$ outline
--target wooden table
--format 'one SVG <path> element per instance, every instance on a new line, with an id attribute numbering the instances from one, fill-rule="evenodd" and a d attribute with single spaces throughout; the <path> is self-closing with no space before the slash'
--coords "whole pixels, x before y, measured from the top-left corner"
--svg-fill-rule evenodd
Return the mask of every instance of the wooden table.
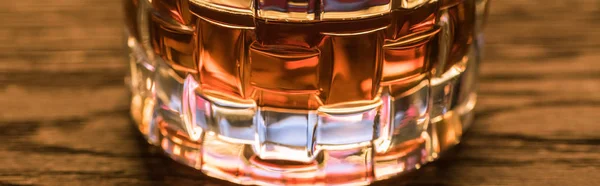
<path id="1" fill-rule="evenodd" d="M 0 185 L 223 185 L 227 183 L 205 177 L 198 172 L 174 163 L 146 144 L 129 121 L 127 92 L 123 84 L 123 77 L 126 71 L 122 22 L 122 12 L 119 0 L 7 0 L 0 4 Z M 475 122 L 460 146 L 439 161 L 424 167 L 418 171 L 380 184 L 413 185 L 600 185 L 600 0 L 549 1 L 545 0 L 494 0 L 486 31 L 487 39 L 485 59 L 481 70 L 480 93 Z"/>

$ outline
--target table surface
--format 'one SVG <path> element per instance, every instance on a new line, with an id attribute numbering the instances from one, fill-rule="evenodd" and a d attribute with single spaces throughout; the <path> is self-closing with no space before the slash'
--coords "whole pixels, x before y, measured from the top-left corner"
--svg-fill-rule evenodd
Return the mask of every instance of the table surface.
<path id="1" fill-rule="evenodd" d="M 122 81 L 127 68 L 124 58 L 125 53 L 120 0 L 19 0 L 0 3 L 0 185 L 226 185 L 227 183 L 206 177 L 195 171 L 173 162 L 145 143 L 131 123 L 128 114 L 128 97 Z M 474 124 L 460 145 L 444 158 L 417 171 L 379 184 L 389 185 L 600 185 L 600 101 L 600 0 L 549 1 L 545 0 L 497 0 L 492 2 L 492 10 L 486 30 L 486 53 L 481 67 L 480 92 Z"/>

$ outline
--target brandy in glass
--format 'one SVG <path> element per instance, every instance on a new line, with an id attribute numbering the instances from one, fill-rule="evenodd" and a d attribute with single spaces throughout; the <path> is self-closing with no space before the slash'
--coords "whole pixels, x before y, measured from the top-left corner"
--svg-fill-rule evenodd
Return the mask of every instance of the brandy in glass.
<path id="1" fill-rule="evenodd" d="M 124 0 L 131 70 L 127 80 L 132 92 L 131 114 L 137 126 L 151 144 L 158 146 L 174 160 L 200 170 L 210 176 L 242 184 L 280 185 L 287 184 L 349 185 L 366 184 L 418 168 L 459 142 L 461 135 L 471 122 L 476 98 L 476 78 L 482 43 L 481 29 L 487 8 L 487 0 Z"/>

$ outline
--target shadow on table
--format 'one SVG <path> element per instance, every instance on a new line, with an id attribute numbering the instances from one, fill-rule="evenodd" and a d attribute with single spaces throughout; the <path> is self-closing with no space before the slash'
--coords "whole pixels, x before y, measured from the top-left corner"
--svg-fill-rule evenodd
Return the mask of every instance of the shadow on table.
<path id="1" fill-rule="evenodd" d="M 148 144 L 134 127 L 130 128 L 136 135 L 140 152 L 144 160 L 145 169 L 147 172 L 146 180 L 141 181 L 153 185 L 207 185 L 232 186 L 237 185 L 225 181 L 209 177 L 203 174 L 198 170 L 185 166 L 174 161 L 165 156 L 158 147 L 155 147 Z M 461 144 L 446 153 L 441 158 L 434 162 L 421 167 L 421 169 L 400 175 L 387 180 L 379 181 L 373 184 L 377 186 L 397 185 L 414 186 L 412 185 L 427 186 L 436 185 L 440 186 L 447 185 L 453 179 L 450 167 L 454 166 L 456 154 L 461 151 Z"/>

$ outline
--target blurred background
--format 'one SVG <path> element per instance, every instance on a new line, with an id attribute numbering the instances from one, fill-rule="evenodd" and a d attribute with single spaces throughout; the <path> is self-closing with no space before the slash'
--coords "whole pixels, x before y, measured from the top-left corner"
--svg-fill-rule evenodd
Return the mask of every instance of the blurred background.
<path id="1" fill-rule="evenodd" d="M 174 163 L 147 145 L 130 122 L 128 97 L 123 78 L 127 70 L 126 52 L 123 23 L 123 12 L 120 0 L 21 0 L 0 2 L 0 185 L 225 185 L 228 184 L 205 177 L 198 172 Z M 600 185 L 600 106 L 600 0 L 549 1 L 545 0 L 492 0 L 490 13 L 485 31 L 486 38 L 485 53 L 481 69 L 478 104 L 474 123 L 461 144 L 444 158 L 415 172 L 378 184 L 388 185 Z"/>

